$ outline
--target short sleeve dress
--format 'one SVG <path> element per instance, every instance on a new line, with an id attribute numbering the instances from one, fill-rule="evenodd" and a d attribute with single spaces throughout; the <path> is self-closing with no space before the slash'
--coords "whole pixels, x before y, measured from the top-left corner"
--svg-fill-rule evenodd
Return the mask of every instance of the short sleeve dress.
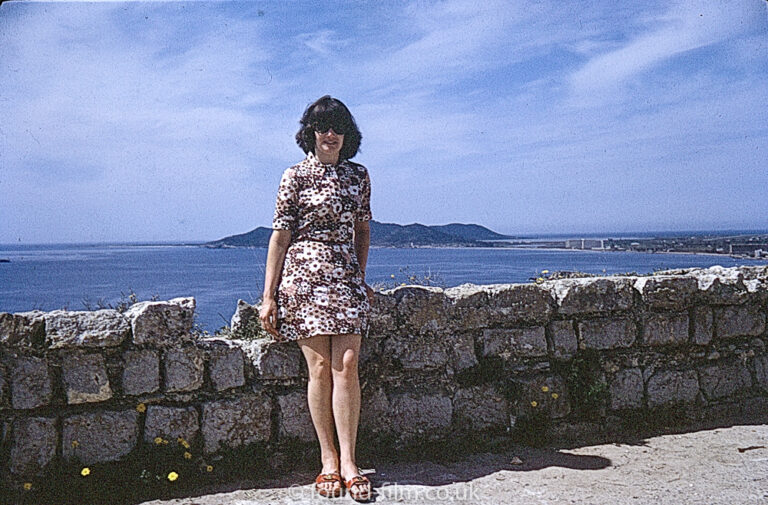
<path id="1" fill-rule="evenodd" d="M 285 170 L 282 176 L 277 196 L 272 228 L 291 230 L 291 242 L 287 250 L 279 282 L 277 298 L 278 314 L 276 328 L 285 340 L 296 340 L 322 334 L 338 334 L 355 333 L 363 335 L 367 328 L 370 305 L 354 245 L 354 224 L 358 221 L 366 221 L 372 218 L 370 207 L 370 180 L 367 169 L 362 165 L 344 159 L 335 165 L 322 163 L 310 152 L 303 161 Z"/>

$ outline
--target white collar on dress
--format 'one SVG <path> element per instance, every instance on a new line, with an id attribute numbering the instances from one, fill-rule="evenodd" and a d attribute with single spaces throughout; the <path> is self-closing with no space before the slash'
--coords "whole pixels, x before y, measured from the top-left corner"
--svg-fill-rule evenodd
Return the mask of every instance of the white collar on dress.
<path id="1" fill-rule="evenodd" d="M 319 175 L 324 175 L 327 170 L 331 170 L 336 171 L 338 167 L 344 165 L 347 161 L 341 158 L 336 165 L 332 164 L 327 164 L 323 163 L 318 159 L 314 153 L 310 151 L 311 152 L 307 153 L 306 159 L 311 170 L 314 174 Z"/>

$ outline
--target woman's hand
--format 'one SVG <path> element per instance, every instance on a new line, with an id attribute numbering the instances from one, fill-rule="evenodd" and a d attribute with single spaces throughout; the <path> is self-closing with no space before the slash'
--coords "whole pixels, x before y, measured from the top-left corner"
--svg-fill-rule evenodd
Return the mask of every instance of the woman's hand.
<path id="1" fill-rule="evenodd" d="M 259 318 L 264 329 L 266 331 L 275 337 L 276 340 L 284 340 L 276 329 L 277 315 L 277 304 L 274 298 L 267 298 L 262 300 Z"/>

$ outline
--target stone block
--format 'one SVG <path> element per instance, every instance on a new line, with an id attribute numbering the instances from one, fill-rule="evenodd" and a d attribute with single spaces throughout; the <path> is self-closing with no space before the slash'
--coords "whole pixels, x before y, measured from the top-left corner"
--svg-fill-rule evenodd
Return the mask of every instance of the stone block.
<path id="1" fill-rule="evenodd" d="M 75 404 L 99 402 L 107 400 L 113 396 L 108 377 L 104 358 L 101 354 L 93 353 L 86 354 L 76 353 L 68 353 L 62 357 L 62 377 L 67 398 L 68 404 Z"/>
<path id="2" fill-rule="evenodd" d="M 188 442 L 192 443 L 200 430 L 198 413 L 196 409 L 192 407 L 185 407 L 149 406 L 147 410 L 144 431 L 143 440 L 148 443 L 152 443 L 157 436 L 167 440 L 172 443 L 176 443 L 178 438 L 181 438 Z"/>
<path id="3" fill-rule="evenodd" d="M 693 269 L 687 274 L 696 279 L 698 284 L 699 296 L 705 303 L 714 305 L 733 304 L 739 304 L 744 302 L 749 298 L 750 294 L 744 282 L 744 277 L 742 272 L 735 268 L 725 268 L 718 265 L 705 269 Z"/>
<path id="4" fill-rule="evenodd" d="M 216 452 L 223 448 L 234 448 L 258 442 L 264 442 L 270 439 L 271 433 L 271 399 L 263 393 L 255 393 L 237 399 L 208 402 L 203 405 L 202 432 L 204 443 L 204 451 L 209 454 Z"/>
<path id="5" fill-rule="evenodd" d="M 256 330 L 261 331 L 261 323 L 259 317 L 259 313 L 260 309 L 259 305 L 252 305 L 239 298 L 237 305 L 236 310 L 230 321 L 231 333 L 239 338 L 242 337 L 248 337 L 253 338 Z"/>
<path id="6" fill-rule="evenodd" d="M 537 284 L 497 284 L 483 286 L 488 295 L 489 318 L 492 323 L 514 323 L 519 322 L 543 324 L 549 320 L 554 310 L 555 302 L 552 293 Z"/>
<path id="7" fill-rule="evenodd" d="M 656 310 L 681 311 L 694 304 L 698 286 L 696 279 L 689 277 L 667 276 L 656 275 L 651 277 L 638 277 L 634 284 L 634 288 L 641 294 L 643 301 L 648 308 Z"/>
<path id="8" fill-rule="evenodd" d="M 242 349 L 225 345 L 214 345 L 209 352 L 209 371 L 212 384 L 216 391 L 223 391 L 228 389 L 240 387 L 245 384 L 244 355 Z"/>
<path id="9" fill-rule="evenodd" d="M 551 290 L 558 304 L 558 312 L 565 315 L 580 314 L 593 314 L 629 310 L 633 304 L 633 280 L 629 278 L 578 278 L 557 280 L 546 283 L 547 289 Z"/>
<path id="10" fill-rule="evenodd" d="M 450 312 L 457 328 L 464 330 L 489 327 L 504 318 L 503 307 L 491 315 L 493 311 L 489 304 L 489 296 L 488 291 L 493 289 L 493 286 L 486 286 L 467 283 L 445 289 L 444 292 L 450 304 Z"/>
<path id="11" fill-rule="evenodd" d="M 754 358 L 754 366 L 756 379 L 758 384 L 764 391 L 768 391 L 768 355 L 764 355 L 762 356 L 758 356 Z"/>
<path id="12" fill-rule="evenodd" d="M 647 345 L 659 346 L 662 345 L 678 345 L 687 343 L 689 339 L 689 316 L 687 312 L 679 313 L 648 313 L 645 317 L 643 333 L 643 342 Z"/>
<path id="13" fill-rule="evenodd" d="M 714 310 L 714 316 L 715 334 L 717 338 L 726 338 L 742 336 L 760 336 L 765 330 L 765 313 L 761 310 L 759 306 L 752 304 L 746 305 L 716 307 Z"/>
<path id="14" fill-rule="evenodd" d="M 130 350 L 126 351 L 122 354 L 124 365 L 122 377 L 122 385 L 123 393 L 127 395 L 137 395 L 157 392 L 160 386 L 159 356 L 157 351 L 149 349 L 142 350 Z"/>
<path id="15" fill-rule="evenodd" d="M 35 418 L 18 418 L 14 420 L 12 429 L 13 435 L 13 441 L 10 452 L 9 470 L 13 475 L 24 477 L 30 477 L 39 473 L 55 458 L 58 439 L 58 434 L 56 428 L 56 418 L 37 417 Z"/>
<path id="16" fill-rule="evenodd" d="M 550 418 L 562 418 L 568 415 L 571 410 L 569 394 L 565 382 L 559 375 L 538 374 L 533 376 L 518 378 L 513 381 L 517 389 L 517 403 L 516 416 L 531 415 L 537 412 L 545 412 Z"/>
<path id="17" fill-rule="evenodd" d="M 699 390 L 698 378 L 695 370 L 675 371 L 677 370 L 658 370 L 648 380 L 647 388 L 649 407 L 655 407 L 661 405 L 672 403 L 689 402 L 696 400 Z"/>
<path id="18" fill-rule="evenodd" d="M 292 342 L 277 342 L 266 339 L 259 339 L 251 341 L 243 341 L 241 346 L 246 356 L 252 363 L 256 377 L 263 379 L 291 379 L 300 377 L 304 375 L 300 366 L 304 358 L 298 346 Z"/>
<path id="19" fill-rule="evenodd" d="M 705 345 L 709 344 L 713 337 L 713 312 L 711 307 L 707 306 L 698 306 L 693 309 L 692 317 L 693 331 L 693 343 L 700 345 Z"/>
<path id="20" fill-rule="evenodd" d="M 393 289 L 391 293 L 397 303 L 396 313 L 402 329 L 419 334 L 436 333 L 450 328 L 449 315 L 450 303 L 441 288 L 426 286 L 404 286 Z"/>
<path id="21" fill-rule="evenodd" d="M 277 397 L 280 410 L 279 415 L 279 436 L 282 438 L 292 438 L 307 442 L 312 442 L 317 440 L 316 433 L 312 421 L 307 401 L 306 393 L 300 392 L 293 392 Z"/>
<path id="22" fill-rule="evenodd" d="M 702 391 L 708 400 L 730 397 L 750 388 L 752 384 L 751 375 L 748 366 L 735 360 L 734 362 L 716 363 L 699 369 L 699 380 Z"/>
<path id="23" fill-rule="evenodd" d="M 45 360 L 32 356 L 24 356 L 16 358 L 11 375 L 11 404 L 14 409 L 30 409 L 47 405 L 51 402 L 53 391 L 48 366 Z"/>
<path id="24" fill-rule="evenodd" d="M 370 389 L 364 388 L 362 392 L 360 418 L 360 431 L 361 435 L 374 438 L 379 435 L 389 433 L 393 430 L 392 426 L 389 422 L 390 410 L 390 405 L 389 400 L 381 386 L 374 389 Z"/>
<path id="25" fill-rule="evenodd" d="M 379 338 L 390 334 L 397 331 L 398 326 L 397 315 L 397 301 L 393 295 L 379 292 L 375 292 L 369 315 L 369 321 L 368 338 Z"/>
<path id="26" fill-rule="evenodd" d="M 641 370 L 638 368 L 630 368 L 618 371 L 614 377 L 609 386 L 612 410 L 632 408 L 641 408 L 643 405 L 643 379 Z"/>
<path id="27" fill-rule="evenodd" d="M 489 329 L 483 330 L 481 339 L 483 356 L 499 356 L 505 359 L 512 359 L 518 357 L 535 357 L 547 355 L 547 347 L 544 327 L 539 326 L 528 328 L 515 328 Z"/>
<path id="28" fill-rule="evenodd" d="M 581 339 L 580 344 L 580 348 L 585 349 L 611 349 L 632 346 L 636 338 L 637 329 L 633 320 L 628 318 L 604 318 L 578 322 L 579 334 Z"/>
<path id="29" fill-rule="evenodd" d="M 151 345 L 164 346 L 177 344 L 183 340 L 191 340 L 190 333 L 193 327 L 194 321 L 195 299 L 191 297 L 187 298 L 177 298 L 167 301 L 147 301 L 134 304 L 124 314 L 130 322 L 133 336 L 133 343 L 137 345 Z"/>
<path id="30" fill-rule="evenodd" d="M 548 329 L 553 345 L 552 352 L 554 357 L 558 359 L 569 359 L 575 355 L 577 351 L 577 337 L 573 322 L 568 319 L 563 321 L 553 321 L 548 325 Z"/>
<path id="31" fill-rule="evenodd" d="M 163 361 L 165 376 L 165 391 L 172 392 L 185 392 L 197 390 L 203 385 L 204 357 L 203 351 L 195 347 L 184 347 L 165 350 Z"/>
<path id="32" fill-rule="evenodd" d="M 416 440 L 420 441 L 433 440 L 443 437 L 450 427 L 453 410 L 451 399 L 447 395 L 440 392 L 428 393 L 414 393 L 408 392 L 396 394 L 390 397 L 390 409 L 388 422 L 392 425 L 392 431 L 399 436 L 402 441 Z"/>
<path id="33" fill-rule="evenodd" d="M 454 424 L 464 429 L 471 431 L 510 427 L 510 405 L 508 400 L 494 385 L 479 385 L 466 388 L 462 388 L 456 391 L 453 401 Z"/>
<path id="34" fill-rule="evenodd" d="M 474 343 L 474 337 L 470 334 L 461 334 L 452 337 L 447 343 L 449 347 L 450 362 L 454 371 L 459 371 L 476 366 L 478 362 L 475 352 Z"/>
<path id="35" fill-rule="evenodd" d="M 94 311 L 70 311 L 58 310 L 47 313 L 44 317 L 45 322 L 46 344 L 51 348 L 82 347 L 112 347 L 121 345 L 130 334 L 130 325 L 127 319 L 118 311 L 111 309 L 105 309 Z"/>
<path id="36" fill-rule="evenodd" d="M 131 452 L 137 445 L 139 434 L 138 414 L 134 409 L 124 411 L 105 411 L 72 415 L 64 419 L 62 433 L 62 449 L 64 459 L 69 460 L 78 459 L 81 463 L 86 465 L 120 460 Z"/>
<path id="37" fill-rule="evenodd" d="M 45 322 L 43 318 L 43 312 L 39 311 L 26 312 L 13 314 L 5 313 L 0 313 L 0 345 L 16 346 L 23 347 L 32 347 L 39 343 L 43 342 L 45 337 Z"/>
<path id="38" fill-rule="evenodd" d="M 9 393 L 8 388 L 7 373 L 4 367 L 2 362 L 0 362 L 0 408 L 7 406 L 9 403 Z"/>
<path id="39" fill-rule="evenodd" d="M 384 342 L 384 355 L 389 357 L 399 362 L 405 370 L 419 370 L 441 368 L 447 364 L 449 357 L 447 347 L 442 336 L 428 335 L 421 336 L 417 335 L 399 335 L 387 338 Z"/>

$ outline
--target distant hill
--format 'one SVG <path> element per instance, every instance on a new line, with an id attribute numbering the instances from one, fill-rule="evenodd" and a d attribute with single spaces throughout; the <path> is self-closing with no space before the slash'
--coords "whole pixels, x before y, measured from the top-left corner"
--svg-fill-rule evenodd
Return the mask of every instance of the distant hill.
<path id="1" fill-rule="evenodd" d="M 218 248 L 225 247 L 267 247 L 272 232 L 271 228 L 259 227 L 246 233 L 225 237 L 221 239 L 203 244 L 204 247 Z"/>
<path id="2" fill-rule="evenodd" d="M 406 225 L 391 223 L 383 223 L 373 220 L 369 223 L 371 227 L 371 245 L 379 247 L 427 247 L 431 246 L 454 247 L 466 247 L 491 246 L 495 245 L 480 240 L 494 240 L 514 237 L 499 234 L 479 225 L 454 223 L 446 225 L 436 225 L 430 226 L 417 223 Z M 272 229 L 264 227 L 259 227 L 249 232 L 230 236 L 214 241 L 203 244 L 204 247 L 216 248 L 239 247 L 267 247 Z"/>
<path id="3" fill-rule="evenodd" d="M 514 238 L 513 236 L 504 235 L 494 232 L 487 228 L 476 224 L 470 224 L 453 223 L 445 225 L 439 225 L 431 226 L 431 228 L 445 233 L 473 240 L 496 240 Z"/>

